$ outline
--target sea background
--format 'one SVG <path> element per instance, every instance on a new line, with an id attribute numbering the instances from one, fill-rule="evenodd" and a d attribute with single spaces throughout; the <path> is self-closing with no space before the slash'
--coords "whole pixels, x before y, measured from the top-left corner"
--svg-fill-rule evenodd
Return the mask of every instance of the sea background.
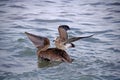
<path id="1" fill-rule="evenodd" d="M 0 80 L 120 80 L 120 0 L 0 0 Z M 64 24 L 69 25 L 72 30 L 68 31 L 69 37 L 76 36 L 83 36 L 87 35 L 96 34 L 90 38 L 84 39 L 74 42 L 76 46 L 75 48 L 69 49 L 67 51 L 71 58 L 75 60 L 71 63 L 63 63 L 55 65 L 49 66 L 40 67 L 38 63 L 36 52 L 37 49 L 35 47 L 32 43 L 27 37 L 24 33 L 26 31 L 38 35 L 44 36 L 49 38 L 51 43 L 51 47 L 55 47 L 53 41 L 58 34 L 58 26 Z"/>

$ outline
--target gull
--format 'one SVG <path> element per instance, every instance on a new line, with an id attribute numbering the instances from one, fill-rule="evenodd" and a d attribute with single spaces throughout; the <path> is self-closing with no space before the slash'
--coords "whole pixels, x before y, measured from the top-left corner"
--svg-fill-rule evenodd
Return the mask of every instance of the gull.
<path id="1" fill-rule="evenodd" d="M 75 45 L 71 42 L 74 42 L 81 39 L 92 37 L 93 35 L 81 37 L 76 37 L 68 38 L 68 36 L 67 31 L 71 29 L 70 28 L 68 25 L 60 25 L 58 28 L 59 36 L 54 40 L 56 48 L 64 50 L 66 50 L 66 49 L 75 47 Z"/>

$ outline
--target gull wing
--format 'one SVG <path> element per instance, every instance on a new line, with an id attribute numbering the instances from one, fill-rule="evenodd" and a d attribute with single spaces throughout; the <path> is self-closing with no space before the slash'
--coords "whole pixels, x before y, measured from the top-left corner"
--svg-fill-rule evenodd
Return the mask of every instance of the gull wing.
<path id="1" fill-rule="evenodd" d="M 65 25 L 61 25 L 60 27 L 59 25 L 58 32 L 59 30 L 60 41 L 63 42 L 67 41 L 68 39 L 67 29 L 68 30 L 70 30 L 69 26 Z"/>
<path id="2" fill-rule="evenodd" d="M 78 37 L 73 37 L 69 39 L 68 39 L 66 43 L 70 43 L 78 40 L 81 39 L 92 37 L 94 35 L 90 35 L 90 36 Z"/>
<path id="3" fill-rule="evenodd" d="M 49 39 L 45 37 L 39 36 L 26 32 L 25 33 L 28 37 L 33 43 L 36 47 L 37 48 L 41 48 L 46 47 L 46 49 L 49 47 L 50 43 Z"/>

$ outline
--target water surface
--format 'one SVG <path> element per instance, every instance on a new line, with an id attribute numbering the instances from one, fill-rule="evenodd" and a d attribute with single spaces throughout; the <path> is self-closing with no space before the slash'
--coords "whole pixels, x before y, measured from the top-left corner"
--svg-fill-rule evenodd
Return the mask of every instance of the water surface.
<path id="1" fill-rule="evenodd" d="M 120 0 L 29 0 L 0 0 L 0 80 L 120 80 L 120 15 Z M 71 29 L 69 32 L 69 36 L 82 36 L 86 35 L 95 34 L 93 37 L 75 42 L 76 48 L 67 50 L 68 54 L 74 59 L 73 63 L 68 63 L 54 64 L 40 68 L 38 62 L 36 54 L 36 49 L 34 45 L 30 41 L 24 33 L 25 31 L 33 33 L 33 34 L 45 36 L 49 38 L 51 42 L 51 47 L 55 47 L 52 41 L 58 34 L 57 27 L 62 24 L 70 25 Z"/>

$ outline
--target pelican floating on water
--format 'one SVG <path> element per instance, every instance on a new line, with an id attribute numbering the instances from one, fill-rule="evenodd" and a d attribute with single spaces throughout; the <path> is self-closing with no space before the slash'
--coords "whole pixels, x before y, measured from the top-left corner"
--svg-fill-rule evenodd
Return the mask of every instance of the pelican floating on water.
<path id="1" fill-rule="evenodd" d="M 91 37 L 92 35 L 91 36 L 81 37 L 75 37 L 68 39 L 67 30 L 71 29 L 68 27 L 70 26 L 64 25 L 62 25 L 58 27 L 59 35 L 60 36 L 56 38 L 55 43 L 56 48 L 49 48 L 50 44 L 50 43 L 49 39 L 45 37 L 39 36 L 26 32 L 25 33 L 28 37 L 33 43 L 36 47 L 38 50 L 37 49 L 37 54 L 38 58 L 42 59 L 43 60 L 52 61 L 67 62 L 71 63 L 73 61 L 70 57 L 65 50 L 66 48 L 71 47 L 75 47 L 75 46 L 72 42 L 79 40 L 79 39 Z"/>
<path id="2" fill-rule="evenodd" d="M 43 60 L 52 61 L 67 62 L 71 63 L 72 61 L 72 60 L 68 54 L 67 55 L 66 51 L 56 48 L 49 48 L 50 44 L 50 43 L 49 39 L 45 37 L 39 36 L 26 32 L 24 33 L 27 34 L 28 38 L 32 41 L 38 50 L 37 49 L 37 54 L 38 58 L 42 59 Z"/>

